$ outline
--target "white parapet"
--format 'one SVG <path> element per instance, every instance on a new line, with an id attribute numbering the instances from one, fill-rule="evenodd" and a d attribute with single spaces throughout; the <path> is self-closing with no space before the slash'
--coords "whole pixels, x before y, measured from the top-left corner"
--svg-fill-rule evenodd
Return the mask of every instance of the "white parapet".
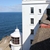
<path id="1" fill-rule="evenodd" d="M 30 4 L 35 3 L 46 3 L 46 0 L 32 0 L 30 1 L 22 1 L 22 4 L 29 4 L 32 3 Z"/>

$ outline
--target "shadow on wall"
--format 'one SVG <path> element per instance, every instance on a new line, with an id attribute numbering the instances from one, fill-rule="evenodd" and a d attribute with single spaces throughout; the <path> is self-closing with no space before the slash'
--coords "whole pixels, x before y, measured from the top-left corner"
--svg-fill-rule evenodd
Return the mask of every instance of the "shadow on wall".
<path id="1" fill-rule="evenodd" d="M 34 29 L 34 34 L 35 32 L 34 36 L 34 38 L 36 34 L 39 27 L 39 20 L 38 22 Z"/>

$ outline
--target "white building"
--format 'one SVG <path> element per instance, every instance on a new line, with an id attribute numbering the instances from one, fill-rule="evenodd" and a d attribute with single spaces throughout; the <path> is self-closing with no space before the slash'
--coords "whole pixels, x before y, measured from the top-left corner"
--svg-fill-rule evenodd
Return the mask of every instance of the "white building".
<path id="1" fill-rule="evenodd" d="M 16 29 L 15 30 L 11 35 L 10 34 L 11 38 L 10 44 L 11 46 L 11 50 L 21 50 L 21 33 L 20 33 L 18 28 Z"/>
<path id="2" fill-rule="evenodd" d="M 50 1 L 50 0 L 47 1 L 46 0 L 22 0 L 22 34 L 23 38 L 22 36 L 23 40 L 23 50 L 29 50 L 32 43 L 34 37 L 36 33 L 39 26 L 39 19 L 40 21 L 43 15 L 44 14 L 47 12 L 45 11 L 50 9 L 46 9 L 50 7 L 49 4 L 49 2 L 48 1 Z"/>

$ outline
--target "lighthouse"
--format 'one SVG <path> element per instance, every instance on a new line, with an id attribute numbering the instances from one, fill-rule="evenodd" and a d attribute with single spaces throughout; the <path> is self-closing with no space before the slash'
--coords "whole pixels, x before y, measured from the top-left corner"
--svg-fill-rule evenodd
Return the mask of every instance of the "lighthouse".
<path id="1" fill-rule="evenodd" d="M 34 41 L 34 36 L 35 36 L 37 31 L 39 27 L 40 21 L 44 13 L 45 15 L 46 11 L 44 10 L 46 10 L 48 6 L 48 2 L 47 4 L 46 0 L 22 0 L 22 35 L 23 43 L 22 41 L 23 46 L 23 50 L 29 50 L 31 45 L 32 45 L 33 39 Z"/>
<path id="2" fill-rule="evenodd" d="M 18 28 L 17 27 L 13 33 L 11 33 L 10 37 L 11 35 L 11 42 L 10 40 L 11 50 L 21 50 L 21 34 Z"/>

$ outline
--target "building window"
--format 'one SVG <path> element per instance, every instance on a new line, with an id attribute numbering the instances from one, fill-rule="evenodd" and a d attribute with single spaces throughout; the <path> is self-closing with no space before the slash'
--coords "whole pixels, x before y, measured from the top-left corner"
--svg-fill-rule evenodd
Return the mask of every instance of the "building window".
<path id="1" fill-rule="evenodd" d="M 12 43 L 15 44 L 19 44 L 19 37 L 16 38 L 12 37 Z"/>
<path id="2" fill-rule="evenodd" d="M 33 40 L 31 40 L 30 42 L 32 45 L 33 41 Z"/>
<path id="3" fill-rule="evenodd" d="M 39 24 L 41 24 L 41 20 L 39 20 Z"/>
<path id="4" fill-rule="evenodd" d="M 31 18 L 31 24 L 34 24 L 34 18 Z"/>
<path id="5" fill-rule="evenodd" d="M 34 30 L 32 28 L 31 30 L 31 34 L 34 34 Z"/>
<path id="6" fill-rule="evenodd" d="M 39 9 L 39 13 L 41 13 L 41 9 Z"/>
<path id="7" fill-rule="evenodd" d="M 31 13 L 34 13 L 34 9 L 35 8 L 31 7 Z"/>

